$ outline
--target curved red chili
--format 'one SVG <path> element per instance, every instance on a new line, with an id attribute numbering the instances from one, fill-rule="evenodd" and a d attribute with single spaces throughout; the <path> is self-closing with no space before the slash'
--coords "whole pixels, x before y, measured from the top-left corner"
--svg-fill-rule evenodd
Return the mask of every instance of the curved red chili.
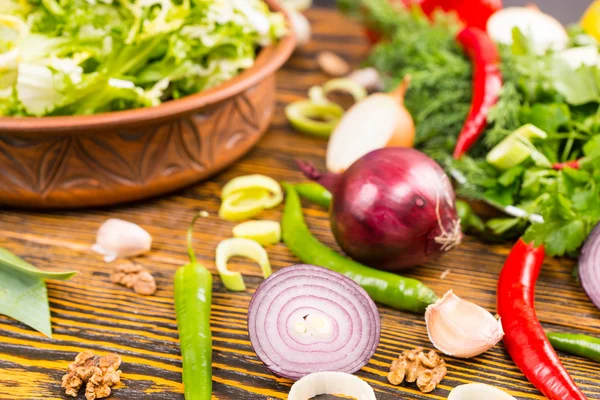
<path id="1" fill-rule="evenodd" d="M 466 26 L 479 28 L 486 31 L 487 22 L 491 15 L 503 7 L 501 0 L 420 0 L 421 7 L 426 15 L 431 16 L 437 9 L 441 9 L 447 12 L 455 12 L 459 18 Z"/>
<path id="2" fill-rule="evenodd" d="M 500 58 L 497 46 L 484 30 L 468 26 L 457 34 L 457 40 L 471 59 L 474 67 L 473 88 L 473 94 L 471 107 L 468 117 L 458 138 L 454 153 L 454 158 L 458 159 L 472 147 L 483 132 L 487 124 L 487 119 L 489 111 L 497 102 L 503 83 L 502 76 L 499 68 Z"/>
<path id="3" fill-rule="evenodd" d="M 567 168 L 580 169 L 580 161 L 578 160 L 573 160 L 567 162 L 561 163 L 557 163 L 553 164 L 552 168 L 555 170 L 561 170 Z"/>
<path id="4" fill-rule="evenodd" d="M 534 300 L 535 284 L 538 278 L 544 259 L 545 251 L 543 246 L 536 247 L 532 244 L 527 244 L 520 238 L 509 255 L 501 272 L 498 285 L 497 305 L 503 328 L 505 332 L 504 343 L 512 359 L 528 379 L 550 400 L 585 400 L 586 396 L 581 391 L 561 363 L 559 358 L 546 336 L 537 318 L 534 307 Z"/>

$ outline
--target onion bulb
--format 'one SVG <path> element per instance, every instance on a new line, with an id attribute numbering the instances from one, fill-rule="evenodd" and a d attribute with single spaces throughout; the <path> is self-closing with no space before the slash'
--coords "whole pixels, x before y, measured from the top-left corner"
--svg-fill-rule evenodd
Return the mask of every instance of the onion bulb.
<path id="1" fill-rule="evenodd" d="M 412 147 L 415 139 L 415 126 L 412 117 L 403 104 L 404 96 L 410 81 L 409 77 L 405 77 L 400 86 L 394 91 L 388 94 L 380 93 L 373 94 L 352 106 L 343 117 L 333 132 L 328 144 L 326 160 L 327 169 L 331 172 L 336 173 L 342 172 L 357 160 L 366 154 L 377 149 L 394 146 L 403 147 Z"/>
<path id="2" fill-rule="evenodd" d="M 469 358 L 477 356 L 492 348 L 503 338 L 504 334 L 500 320 L 496 319 L 493 315 L 483 308 L 471 302 L 461 299 L 450 290 L 443 297 L 434 304 L 428 307 L 425 314 L 428 334 L 433 345 L 444 354 L 460 358 Z"/>
<path id="3" fill-rule="evenodd" d="M 274 374 L 295 380 L 316 372 L 330 371 L 354 373 L 367 364 L 375 352 L 380 336 L 380 317 L 374 302 L 360 286 L 350 279 L 338 273 L 323 268 L 310 265 L 296 265 L 279 270 L 264 281 L 253 295 L 248 312 L 248 330 L 251 343 L 257 355 Z"/>
<path id="4" fill-rule="evenodd" d="M 333 196 L 330 212 L 331 229 L 338 243 L 347 255 L 363 264 L 387 270 L 396 270 L 420 265 L 438 258 L 461 243 L 462 234 L 455 204 L 455 194 L 448 178 L 440 166 L 425 154 L 411 148 L 390 147 L 373 151 L 362 157 L 342 174 L 321 174 L 310 164 L 299 162 L 299 166 L 307 176 L 329 189 Z"/>
<path id="5" fill-rule="evenodd" d="M 598 224 L 589 235 L 581 251 L 579 258 L 578 270 L 580 281 L 585 292 L 596 307 L 600 309 L 600 224 Z"/>
<path id="6" fill-rule="evenodd" d="M 563 25 L 553 17 L 540 11 L 537 7 L 507 7 L 493 14 L 489 19 L 487 23 L 487 32 L 494 41 L 509 45 L 513 43 L 513 32 L 514 28 L 518 28 L 522 34 L 531 40 L 531 44 L 536 53 L 543 54 L 548 50 L 559 51 L 565 49 L 569 42 L 569 37 L 567 32 Z"/>

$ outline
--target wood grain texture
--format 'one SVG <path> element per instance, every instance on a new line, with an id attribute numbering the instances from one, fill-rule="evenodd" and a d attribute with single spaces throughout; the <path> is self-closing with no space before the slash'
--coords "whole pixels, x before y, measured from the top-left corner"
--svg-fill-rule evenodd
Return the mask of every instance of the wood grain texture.
<path id="1" fill-rule="evenodd" d="M 60 379 L 74 355 L 87 348 L 102 354 L 114 351 L 123 357 L 123 383 L 114 389 L 113 399 L 182 400 L 181 363 L 172 296 L 172 279 L 176 268 L 186 263 L 185 230 L 196 210 L 208 210 L 212 216 L 198 224 L 194 243 L 199 259 L 214 272 L 214 249 L 219 241 L 230 236 L 234 224 L 217 219 L 220 187 L 234 176 L 253 173 L 267 174 L 279 180 L 298 182 L 303 178 L 295 169 L 294 158 L 305 158 L 323 167 L 326 142 L 296 134 L 290 130 L 283 115 L 283 107 L 291 101 L 305 96 L 308 86 L 325 82 L 326 77 L 318 72 L 314 59 L 319 50 L 334 50 L 358 65 L 368 51 L 358 28 L 331 11 L 315 10 L 309 12 L 316 38 L 279 73 L 276 116 L 269 132 L 249 155 L 232 168 L 204 183 L 162 198 L 120 207 L 56 213 L 0 211 L 0 244 L 41 268 L 79 270 L 81 274 L 69 282 L 48 282 L 54 338 L 48 339 L 7 318 L 0 317 L 0 400 L 29 399 L 67 399 L 60 388 Z M 446 357 L 449 373 L 438 390 L 424 396 L 411 384 L 394 387 L 387 383 L 386 376 L 390 362 L 402 351 L 419 345 L 430 348 L 423 317 L 379 307 L 382 318 L 382 335 L 376 356 L 357 374 L 375 387 L 379 400 L 406 399 L 445 399 L 452 388 L 463 383 L 482 382 L 501 386 L 520 399 L 543 399 L 541 395 L 523 376 L 510 359 L 502 345 L 473 360 L 462 360 Z M 252 294 L 261 281 L 259 266 L 235 260 L 232 268 L 244 273 L 249 290 L 245 293 L 228 293 L 216 275 L 211 319 L 214 338 L 214 400 L 286 399 L 291 382 L 271 374 L 257 358 L 250 345 L 246 329 L 246 311 Z M 509 245 L 488 245 L 468 237 L 465 244 L 439 261 L 407 272 L 408 276 L 419 278 L 440 295 L 452 288 L 459 295 L 494 311 L 497 277 L 509 249 Z M 153 297 L 137 296 L 125 288 L 112 284 L 109 277 L 114 265 L 103 263 L 101 257 L 88 251 L 99 225 L 109 217 L 122 218 L 140 224 L 154 236 L 153 252 L 134 260 L 149 269 L 157 277 L 158 291 Z M 571 275 L 573 262 L 561 259 L 547 259 L 537 287 L 537 310 L 540 318 L 548 330 L 585 333 L 600 336 L 600 312 L 591 303 Z M 565 365 L 590 399 L 600 399 L 600 365 L 580 358 L 561 354 Z M 333 246 L 326 213 L 308 205 L 305 209 L 309 226 L 320 239 Z M 268 247 L 274 270 L 298 262 L 283 244 Z M 266 219 L 279 220 L 280 208 L 263 214 Z M 443 281 L 440 276 L 446 270 L 452 271 Z"/>

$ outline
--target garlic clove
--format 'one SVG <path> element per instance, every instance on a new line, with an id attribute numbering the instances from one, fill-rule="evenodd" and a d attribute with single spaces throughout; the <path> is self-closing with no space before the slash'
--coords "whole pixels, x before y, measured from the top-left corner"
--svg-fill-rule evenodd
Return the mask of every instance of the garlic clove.
<path id="1" fill-rule="evenodd" d="M 96 243 L 90 248 L 95 252 L 104 256 L 104 261 L 109 263 L 119 258 L 125 258 L 140 255 L 150 250 L 152 243 L 152 238 L 149 233 L 139 226 L 133 223 L 118 219 L 109 219 L 100 226 L 97 234 Z"/>
<path id="2" fill-rule="evenodd" d="M 479 400 L 483 399 L 488 400 L 516 400 L 514 397 L 499 389 L 493 386 L 479 383 L 472 384 L 460 385 L 453 389 L 448 397 L 448 400 Z"/>
<path id="3" fill-rule="evenodd" d="M 461 299 L 450 290 L 443 297 L 434 304 L 428 307 L 425 314 L 425 319 L 430 340 L 435 347 L 446 355 L 462 358 L 470 358 L 481 354 L 492 348 L 503 338 L 504 334 L 500 320 L 495 318 L 492 314 L 483 308 L 471 302 Z"/>
<path id="4" fill-rule="evenodd" d="M 384 91 L 384 85 L 383 80 L 376 68 L 370 67 L 358 69 L 347 75 L 347 78 L 357 83 L 365 88 L 365 89 L 375 91 Z"/>

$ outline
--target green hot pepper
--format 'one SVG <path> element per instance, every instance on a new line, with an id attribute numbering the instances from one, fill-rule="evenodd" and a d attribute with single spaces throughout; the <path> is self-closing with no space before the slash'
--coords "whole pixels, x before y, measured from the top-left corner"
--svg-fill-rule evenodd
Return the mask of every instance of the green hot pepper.
<path id="1" fill-rule="evenodd" d="M 581 334 L 548 333 L 547 336 L 553 347 L 557 350 L 563 351 L 568 353 L 590 359 L 600 363 L 600 339 L 593 337 Z"/>
<path id="2" fill-rule="evenodd" d="M 313 203 L 328 209 L 330 206 L 332 199 L 332 194 L 326 188 L 321 185 L 317 183 L 312 182 L 295 184 L 295 189 L 300 196 L 304 198 Z"/>
<path id="3" fill-rule="evenodd" d="M 419 313 L 423 313 L 428 305 L 432 304 L 438 299 L 433 290 L 417 280 L 403 277 L 389 272 L 380 271 L 363 265 L 345 257 L 321 243 L 311 234 L 304 220 L 299 195 L 292 185 L 286 183 L 282 184 L 286 191 L 286 202 L 282 220 L 282 238 L 290 250 L 305 263 L 323 267 L 345 275 L 356 282 L 365 289 L 374 301 L 398 309 Z"/>
<path id="4" fill-rule="evenodd" d="M 185 400 L 210 400 L 212 391 L 212 341 L 210 325 L 210 318 L 212 295 L 212 276 L 210 271 L 197 262 L 192 246 L 193 227 L 198 218 L 204 215 L 200 213 L 193 220 L 188 230 L 187 237 L 187 243 L 190 262 L 186 265 L 178 269 L 175 276 L 174 287 L 175 307 L 179 331 L 180 345 L 183 362 L 183 376 Z"/>

